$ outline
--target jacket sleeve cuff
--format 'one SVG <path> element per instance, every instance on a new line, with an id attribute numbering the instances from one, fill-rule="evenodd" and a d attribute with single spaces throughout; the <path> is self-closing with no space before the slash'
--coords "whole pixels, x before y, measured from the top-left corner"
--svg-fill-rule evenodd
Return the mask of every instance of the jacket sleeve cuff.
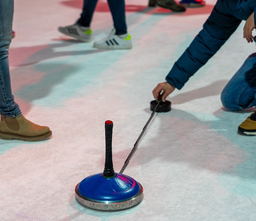
<path id="1" fill-rule="evenodd" d="M 165 80 L 170 84 L 176 88 L 180 90 L 188 80 L 189 78 L 188 74 L 178 68 L 180 67 L 177 66 L 177 62 L 176 62 L 166 77 Z"/>

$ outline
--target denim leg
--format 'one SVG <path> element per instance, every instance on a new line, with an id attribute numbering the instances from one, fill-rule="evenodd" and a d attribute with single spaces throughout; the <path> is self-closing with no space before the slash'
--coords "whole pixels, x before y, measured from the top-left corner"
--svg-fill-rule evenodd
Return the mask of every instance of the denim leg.
<path id="1" fill-rule="evenodd" d="M 0 0 L 0 111 L 1 115 L 9 117 L 15 117 L 21 115 L 21 112 L 19 108 L 18 104 L 15 103 L 14 100 L 11 90 L 10 74 L 9 69 L 8 57 L 9 51 L 9 46 L 11 41 L 12 35 L 12 30 L 13 8 L 13 0 Z"/>
<path id="2" fill-rule="evenodd" d="M 95 9 L 97 4 L 98 0 L 84 0 L 82 12 L 79 19 L 77 23 L 82 26 L 86 27 L 90 27 L 90 26 Z"/>
<path id="3" fill-rule="evenodd" d="M 119 35 L 125 34 L 127 33 L 127 29 L 125 13 L 125 0 L 108 0 L 108 4 L 111 12 L 114 25 L 115 31 L 116 29 L 116 34 Z"/>
<path id="4" fill-rule="evenodd" d="M 236 111 L 252 107 L 256 105 L 256 52 L 248 57 L 240 68 L 230 80 L 223 90 L 221 94 L 221 100 L 224 107 L 232 111 Z"/>

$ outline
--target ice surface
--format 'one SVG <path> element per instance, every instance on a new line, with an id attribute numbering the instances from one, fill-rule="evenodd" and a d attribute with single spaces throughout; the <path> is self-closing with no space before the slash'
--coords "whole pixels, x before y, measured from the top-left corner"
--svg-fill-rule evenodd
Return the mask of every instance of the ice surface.
<path id="1" fill-rule="evenodd" d="M 15 2 L 14 29 L 17 35 L 10 47 L 10 61 L 13 93 L 25 116 L 39 124 L 48 125 L 53 132 L 53 137 L 48 141 L 36 143 L 0 140 L 0 192 L 0 221 L 92 221 L 97 220 L 108 221 L 130 220 L 145 221 L 235 221 L 256 220 L 255 204 L 256 200 L 256 146 L 254 137 L 244 137 L 237 134 L 237 126 L 251 113 L 246 111 L 237 113 L 223 111 L 220 99 L 221 90 L 249 54 L 255 51 L 255 44 L 247 44 L 242 35 L 243 23 L 226 44 L 186 85 L 181 91 L 176 91 L 168 98 L 172 103 L 172 112 L 157 114 L 140 144 L 124 173 L 132 177 L 143 185 L 145 197 L 141 204 L 133 209 L 117 212 L 97 212 L 80 206 L 74 199 L 76 184 L 88 176 L 103 171 L 105 143 L 104 124 L 106 120 L 114 121 L 113 138 L 113 155 L 115 172 L 119 171 L 150 115 L 149 105 L 153 98 L 151 92 L 158 82 L 162 82 L 173 64 L 199 31 L 214 5 L 215 0 L 207 0 L 204 8 L 190 9 L 180 14 L 159 8 L 147 8 L 147 0 L 126 0 L 128 30 L 133 40 L 133 49 L 125 51 L 105 51 L 94 49 L 91 43 L 81 43 L 61 34 L 57 30 L 58 26 L 70 25 L 78 18 L 82 7 L 82 0 L 46 0 L 42 1 L 24 0 Z M 99 0 L 92 24 L 94 41 L 105 36 L 112 30 L 112 20 L 106 1 Z"/>

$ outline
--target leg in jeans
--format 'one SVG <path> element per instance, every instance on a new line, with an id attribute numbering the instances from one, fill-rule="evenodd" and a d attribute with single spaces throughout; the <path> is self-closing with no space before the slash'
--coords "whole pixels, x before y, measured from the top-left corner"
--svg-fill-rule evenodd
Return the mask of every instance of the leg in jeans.
<path id="1" fill-rule="evenodd" d="M 0 0 L 0 111 L 1 115 L 0 128 L 0 138 L 10 140 L 14 139 L 32 141 L 36 141 L 48 139 L 52 133 L 47 126 L 40 126 L 29 121 L 22 115 L 18 105 L 14 101 L 14 99 L 11 91 L 10 76 L 9 69 L 8 56 L 9 46 L 11 41 L 12 35 L 13 6 L 13 0 Z"/>
<path id="2" fill-rule="evenodd" d="M 127 32 L 126 20 L 125 15 L 125 1 L 123 0 L 108 0 L 108 4 L 111 12 L 114 25 L 114 27 L 116 30 L 116 34 L 119 35 L 126 34 Z M 83 9 L 80 18 L 77 23 L 82 26 L 86 27 L 90 27 L 90 26 L 92 19 L 98 0 L 84 0 Z"/>
<path id="3" fill-rule="evenodd" d="M 223 90 L 221 94 L 221 100 L 224 107 L 232 111 L 237 111 L 255 106 L 256 104 L 256 53 L 254 53 L 247 58 L 244 63 L 240 68 L 230 80 Z"/>
<path id="4" fill-rule="evenodd" d="M 8 56 L 9 46 L 11 41 L 12 35 L 12 31 L 13 9 L 13 0 L 1 0 L 0 5 L 0 112 L 2 116 L 13 117 L 15 117 L 21 115 L 21 113 L 19 107 L 14 101 L 14 99 L 11 90 L 10 76 L 9 69 Z"/>
<path id="5" fill-rule="evenodd" d="M 91 27 L 90 26 L 95 9 L 97 4 L 98 0 L 84 0 L 82 12 L 79 19 L 77 23 L 81 26 L 87 27 Z"/>
<path id="6" fill-rule="evenodd" d="M 125 14 L 125 1 L 123 0 L 108 0 L 108 4 L 112 15 L 114 26 L 114 27 L 116 30 L 116 35 L 122 35 L 127 33 L 127 28 Z"/>

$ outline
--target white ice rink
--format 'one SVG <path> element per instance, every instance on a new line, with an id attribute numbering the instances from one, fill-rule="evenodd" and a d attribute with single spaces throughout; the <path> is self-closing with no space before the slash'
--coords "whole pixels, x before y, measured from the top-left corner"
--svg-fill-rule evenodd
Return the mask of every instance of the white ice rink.
<path id="1" fill-rule="evenodd" d="M 54 133 L 50 140 L 36 143 L 30 142 L 0 140 L 0 221 L 7 221 L 155 221 L 256 221 L 256 138 L 237 135 L 237 127 L 250 114 L 250 110 L 236 113 L 224 111 L 220 99 L 221 90 L 247 57 L 255 51 L 255 45 L 247 43 L 243 38 L 243 22 L 231 38 L 221 49 L 185 86 L 181 91 L 177 90 L 168 98 L 172 103 L 172 111 L 156 115 L 124 173 L 141 183 L 144 189 L 144 200 L 134 208 L 117 212 L 100 212 L 84 208 L 75 201 L 75 185 L 86 177 L 103 171 L 105 154 L 105 137 L 104 124 L 106 120 L 114 121 L 113 136 L 113 156 L 115 172 L 119 171 L 151 114 L 149 104 L 153 99 L 151 91 L 160 82 L 164 81 L 165 77 L 176 60 L 188 46 L 194 37 L 198 33 L 213 7 L 215 0 L 207 0 L 205 8 L 189 9 L 184 13 L 176 13 L 160 8 L 147 8 L 148 0 L 126 0 L 126 5 L 128 30 L 132 37 L 133 50 L 110 51 L 98 50 L 92 47 L 93 41 L 89 43 L 81 43 L 57 32 L 57 27 L 72 24 L 79 17 L 82 6 L 82 0 L 17 0 L 15 4 L 15 11 L 13 28 L 17 34 L 10 47 L 10 63 L 13 93 L 25 116 L 36 123 L 49 126 Z M 112 30 L 112 20 L 106 0 L 99 0 L 92 24 L 94 41 L 104 37 Z"/>

